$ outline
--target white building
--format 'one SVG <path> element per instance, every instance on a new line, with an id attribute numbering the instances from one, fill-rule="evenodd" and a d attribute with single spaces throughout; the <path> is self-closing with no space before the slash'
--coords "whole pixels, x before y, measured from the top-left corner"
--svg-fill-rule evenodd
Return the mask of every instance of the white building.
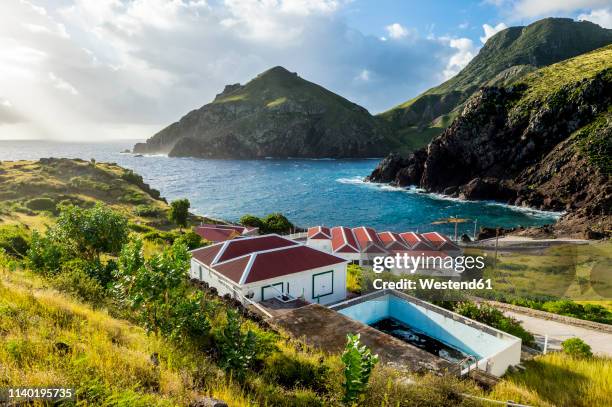
<path id="1" fill-rule="evenodd" d="M 211 287 L 215 287 L 221 296 L 229 294 L 238 299 L 245 297 L 255 302 L 276 298 L 284 301 L 293 298 L 301 298 L 309 302 L 328 304 L 346 299 L 346 260 L 342 258 L 274 234 L 236 239 L 193 250 L 191 264 L 190 277 L 208 283 Z"/>

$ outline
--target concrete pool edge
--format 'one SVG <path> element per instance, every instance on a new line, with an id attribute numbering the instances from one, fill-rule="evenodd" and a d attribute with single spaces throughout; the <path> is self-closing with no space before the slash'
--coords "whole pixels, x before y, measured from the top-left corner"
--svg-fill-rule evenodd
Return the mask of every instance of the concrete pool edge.
<path id="1" fill-rule="evenodd" d="M 374 321 L 351 315 L 355 310 L 363 312 L 363 304 L 369 301 L 383 300 L 389 302 L 396 301 L 403 302 L 417 309 L 422 309 L 425 314 L 433 316 L 432 318 L 444 321 L 448 321 L 453 332 L 461 335 L 469 341 L 475 338 L 469 336 L 469 332 L 478 332 L 490 341 L 488 346 L 480 349 L 490 350 L 492 352 L 476 352 L 481 356 L 478 360 L 465 369 L 477 368 L 497 376 L 503 375 L 508 367 L 520 363 L 521 339 L 507 333 L 425 301 L 399 291 L 390 289 L 386 289 L 369 293 L 356 298 L 340 302 L 329 307 L 331 309 L 365 324 L 370 324 Z M 445 343 L 443 339 L 430 334 L 427 330 L 422 330 L 426 334 Z M 384 317 L 394 317 L 388 310 Z M 365 313 L 371 317 L 373 313 L 376 317 L 376 311 Z M 450 342 L 449 345 L 461 348 Z M 411 325 L 410 321 L 401 321 Z M 345 309 L 350 312 L 343 313 Z M 372 306 L 372 310 L 377 309 Z"/>

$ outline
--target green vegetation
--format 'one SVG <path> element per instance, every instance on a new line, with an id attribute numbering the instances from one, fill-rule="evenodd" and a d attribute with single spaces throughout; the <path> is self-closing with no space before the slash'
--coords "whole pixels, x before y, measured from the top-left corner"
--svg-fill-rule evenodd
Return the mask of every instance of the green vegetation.
<path id="1" fill-rule="evenodd" d="M 180 242 L 175 242 L 170 248 L 166 248 L 159 254 L 154 255 L 148 259 L 144 259 L 142 240 L 135 239 L 124 245 L 118 260 L 118 266 L 114 276 L 115 281 L 114 288 L 121 303 L 134 312 L 134 319 L 149 332 L 154 332 L 175 341 L 198 339 L 207 336 L 210 326 L 205 310 L 202 293 L 191 291 L 186 276 L 190 259 L 186 246 Z"/>
<path id="2" fill-rule="evenodd" d="M 533 346 L 535 342 L 533 335 L 524 329 L 519 322 L 509 317 L 504 316 L 502 312 L 495 308 L 486 304 L 476 304 L 469 302 L 462 302 L 454 304 L 452 310 L 464 316 L 486 324 L 490 326 L 520 338 L 525 345 L 529 346 Z"/>
<path id="3" fill-rule="evenodd" d="M 612 384 L 612 359 L 607 357 L 577 358 L 558 352 L 535 357 L 534 360 L 524 362 L 525 370 L 509 374 L 499 383 L 493 389 L 489 397 L 499 400 L 511 400 L 518 403 L 542 407 L 565 406 L 585 407 L 610 405 Z"/>
<path id="4" fill-rule="evenodd" d="M 439 133 L 450 124 L 452 118 L 459 113 L 465 101 L 482 86 L 507 86 L 522 78 L 534 78 L 542 73 L 532 73 L 539 68 L 580 55 L 610 44 L 612 40 L 612 30 L 602 28 L 590 22 L 575 22 L 570 19 L 548 18 L 533 23 L 526 27 L 511 27 L 501 31 L 489 39 L 474 59 L 460 72 L 454 77 L 414 98 L 379 115 L 382 119 L 391 123 L 397 134 L 404 134 L 409 138 L 419 136 L 410 142 L 410 148 L 420 148 L 432 139 L 426 135 Z M 566 70 L 556 66 L 549 67 L 544 75 L 554 74 L 553 82 L 541 81 L 545 89 L 549 84 L 555 86 L 559 81 L 568 80 L 572 81 L 588 65 Z"/>
<path id="5" fill-rule="evenodd" d="M 272 233 L 283 234 L 287 234 L 296 227 L 281 213 L 272 213 L 263 218 L 259 218 L 253 215 L 248 214 L 241 217 L 240 222 L 241 225 L 260 228 L 259 229 L 260 234 L 267 234 Z"/>
<path id="6" fill-rule="evenodd" d="M 584 358 L 593 356 L 590 346 L 583 341 L 579 338 L 571 338 L 562 342 L 562 348 L 564 353 L 570 356 L 576 357 L 580 357 Z"/>
<path id="7" fill-rule="evenodd" d="M 182 229 L 182 228 L 187 226 L 189 214 L 190 203 L 188 199 L 179 199 L 171 202 L 170 206 L 170 210 L 168 214 L 169 220 L 173 222 Z"/>
<path id="8" fill-rule="evenodd" d="M 26 229 L 18 225 L 6 225 L 4 226 L 0 226 L 0 249 L 5 251 L 7 254 L 21 258 L 25 256 L 29 248 L 30 237 Z"/>
<path id="9" fill-rule="evenodd" d="M 512 373 L 490 392 L 480 389 L 471 381 L 449 376 L 409 373 L 384 365 L 373 366 L 374 358 L 353 339 L 348 345 L 346 356 L 324 354 L 281 332 L 273 331 L 247 310 L 206 290 L 195 289 L 187 280 L 188 261 L 187 242 L 195 238 L 188 233 L 158 229 L 150 225 L 128 237 L 129 224 L 137 219 L 132 208 L 114 201 L 111 205 L 62 205 L 58 218 L 48 214 L 22 215 L 11 210 L 4 211 L 1 229 L 8 236 L 20 236 L 30 247 L 24 260 L 20 251 L 0 250 L 0 387 L 23 385 L 46 387 L 70 384 L 75 387 L 78 405 L 185 406 L 204 396 L 217 397 L 232 406 L 339 406 L 356 399 L 359 406 L 475 406 L 481 404 L 465 395 L 519 401 L 534 405 L 604 405 L 610 386 L 611 360 L 597 357 L 581 358 L 563 354 L 547 355 L 527 363 L 527 371 Z M 360 268 L 352 267 L 356 287 L 367 289 L 369 277 L 356 273 Z M 147 239 L 141 238 L 153 232 L 170 239 Z M 106 167 L 105 163 L 87 164 L 87 171 Z M 76 196 L 64 194 L 64 199 L 74 202 Z M 160 200 L 160 209 L 168 212 L 168 206 Z M 109 184 L 121 179 L 119 170 Z M 20 219 L 27 220 L 28 227 L 18 224 Z M 107 222 L 114 233 L 111 237 L 106 228 Z M 26 174 L 32 164 L 25 164 Z M 75 228 L 82 222 L 86 228 Z M 20 178 L 20 170 L 12 174 Z"/>
<path id="10" fill-rule="evenodd" d="M 343 401 L 347 404 L 351 405 L 357 402 L 365 391 L 372 371 L 378 360 L 378 356 L 372 354 L 368 347 L 360 345 L 360 338 L 359 334 L 355 335 L 348 334 L 347 339 L 347 343 L 341 359 L 345 366 L 344 371 L 345 376 L 344 387 L 344 396 Z"/>

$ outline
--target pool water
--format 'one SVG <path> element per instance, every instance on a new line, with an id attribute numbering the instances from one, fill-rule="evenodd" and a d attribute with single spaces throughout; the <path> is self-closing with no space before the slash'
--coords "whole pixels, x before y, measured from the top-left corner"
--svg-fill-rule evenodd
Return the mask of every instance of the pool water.
<path id="1" fill-rule="evenodd" d="M 371 325 L 374 328 L 435 355 L 452 363 L 458 363 L 464 360 L 470 355 L 431 337 L 394 318 L 385 318 Z"/>

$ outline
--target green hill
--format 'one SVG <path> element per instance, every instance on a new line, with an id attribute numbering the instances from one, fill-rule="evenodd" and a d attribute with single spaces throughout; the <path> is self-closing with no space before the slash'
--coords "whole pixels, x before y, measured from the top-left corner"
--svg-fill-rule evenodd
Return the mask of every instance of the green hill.
<path id="1" fill-rule="evenodd" d="M 460 112 L 466 100 L 482 86 L 503 86 L 513 82 L 522 76 L 539 68 L 585 53 L 612 43 L 612 30 L 606 29 L 587 21 L 578 22 L 564 18 L 546 18 L 524 27 L 512 27 L 501 31 L 489 39 L 474 59 L 460 72 L 454 77 L 414 98 L 383 113 L 379 116 L 392 125 L 398 139 L 397 143 L 407 150 L 413 150 L 424 145 L 445 129 Z"/>
<path id="2" fill-rule="evenodd" d="M 172 156 L 188 156 L 222 158 L 305 157 L 365 157 L 385 155 L 388 151 L 385 126 L 369 114 L 367 110 L 318 85 L 303 79 L 281 67 L 275 67 L 262 73 L 246 84 L 227 85 L 222 93 L 217 95 L 214 101 L 189 113 L 178 121 L 165 128 L 144 143 L 137 144 L 133 151 L 137 153 L 167 153 Z"/>
<path id="3" fill-rule="evenodd" d="M 428 190 L 469 199 L 494 200 L 520 206 L 566 212 L 555 226 L 555 232 L 561 235 L 574 235 L 586 237 L 609 236 L 612 216 L 612 184 L 609 179 L 612 172 L 612 45 L 531 72 L 507 87 L 483 87 L 467 100 L 461 113 L 446 130 L 426 147 L 416 151 L 406 158 L 393 154 L 382 161 L 368 179 L 377 182 L 392 182 L 401 186 L 416 185 Z"/>

